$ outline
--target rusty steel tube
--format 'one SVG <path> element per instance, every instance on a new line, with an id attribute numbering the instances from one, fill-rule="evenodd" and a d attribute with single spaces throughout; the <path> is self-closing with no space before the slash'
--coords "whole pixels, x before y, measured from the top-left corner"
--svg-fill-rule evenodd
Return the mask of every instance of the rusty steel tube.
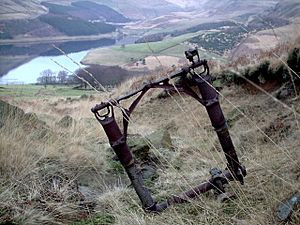
<path id="1" fill-rule="evenodd" d="M 137 167 L 135 164 L 134 159 L 131 153 L 120 129 L 114 117 L 107 117 L 100 121 L 101 124 L 109 140 L 111 146 L 115 152 L 124 168 L 138 196 L 142 203 L 144 209 L 150 209 L 156 205 L 151 195 L 149 190 L 145 187 L 141 171 Z"/>
<path id="2" fill-rule="evenodd" d="M 207 192 L 213 189 L 215 189 L 218 187 L 215 187 L 214 182 L 211 178 L 210 180 L 206 181 L 195 187 L 187 191 L 182 193 L 179 195 L 174 195 L 169 198 L 164 202 L 160 203 L 156 205 L 156 211 L 159 212 L 164 210 L 170 206 L 172 205 L 185 203 L 190 201 L 189 200 L 199 196 L 199 195 Z M 227 171 L 225 171 L 222 175 L 222 179 L 218 180 L 223 184 L 225 184 L 234 179 L 232 176 L 231 172 Z"/>
<path id="3" fill-rule="evenodd" d="M 222 111 L 218 98 L 218 94 L 212 85 L 211 78 L 210 74 L 202 77 L 195 79 L 197 83 L 198 88 L 202 97 L 203 102 L 209 116 L 211 123 L 215 130 L 226 158 L 228 162 L 228 167 L 235 177 L 237 179 L 243 184 L 243 177 L 240 172 L 241 166 L 237 155 L 231 138 L 228 130 L 226 120 Z"/>

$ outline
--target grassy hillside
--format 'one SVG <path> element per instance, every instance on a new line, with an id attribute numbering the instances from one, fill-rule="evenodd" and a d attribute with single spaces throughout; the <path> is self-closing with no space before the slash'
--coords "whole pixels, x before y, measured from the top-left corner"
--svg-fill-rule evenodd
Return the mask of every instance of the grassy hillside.
<path id="1" fill-rule="evenodd" d="M 43 2 L 45 3 L 41 3 L 48 8 L 50 13 L 53 14 L 70 15 L 68 16 L 76 17 L 80 18 L 84 20 L 98 20 L 110 22 L 120 22 L 118 23 L 125 22 L 129 22 L 130 20 L 119 13 L 113 9 L 105 5 L 96 4 L 96 3 L 89 1 L 77 1 L 72 3 L 70 4 L 72 5 L 60 5 L 51 3 Z"/>
<path id="2" fill-rule="evenodd" d="M 182 35 L 174 38 L 166 39 L 162 41 L 148 43 L 144 43 L 134 44 L 122 46 L 115 46 L 111 48 L 106 48 L 96 49 L 88 53 L 88 54 L 82 61 L 83 63 L 88 64 L 113 65 L 122 65 L 135 62 L 140 60 L 148 56 L 157 56 L 161 55 L 172 56 L 182 58 L 184 57 L 184 51 L 189 49 L 191 47 L 187 45 L 184 42 L 198 34 L 196 33 Z M 212 53 L 201 51 L 201 57 L 211 58 L 213 57 L 218 58 L 218 56 Z"/>
<path id="3" fill-rule="evenodd" d="M 47 11 L 40 3 L 40 1 L 30 0 L 23 1 L 21 0 L 2 0 L 0 3 L 0 20 L 22 19 L 26 19 L 33 18 L 37 16 L 42 14 L 47 13 Z"/>
<path id="4" fill-rule="evenodd" d="M 203 1 L 203 6 L 201 6 L 207 10 L 209 9 L 211 10 L 216 12 L 214 13 L 235 12 L 248 12 L 260 13 L 269 8 L 276 5 L 275 4 L 279 1 L 273 0 L 266 0 L 262 1 L 258 0 L 225 0 L 221 1 L 215 0 L 205 0 L 207 1 Z"/>
<path id="5" fill-rule="evenodd" d="M 274 13 L 279 16 L 288 18 L 299 17 L 300 15 L 300 2 L 296 0 L 285 0 L 279 2 L 274 9 L 273 13 Z"/>
<path id="6" fill-rule="evenodd" d="M 32 0 L 27 1 L 15 0 L 3 0 L 0 4 L 0 14 L 1 12 L 0 20 L 17 19 L 29 19 L 34 18 L 40 15 L 47 13 L 47 9 L 40 3 L 46 4 L 49 3 L 59 5 L 52 8 L 58 12 L 64 9 L 70 10 L 70 7 L 72 3 L 76 5 L 80 2 L 82 2 L 78 5 L 83 6 L 80 4 L 88 2 L 89 8 L 96 6 L 98 14 L 94 9 L 89 15 L 84 8 L 81 10 L 77 8 L 77 12 L 81 12 L 85 18 L 90 17 L 99 17 L 99 12 L 103 13 L 102 15 L 106 16 L 112 19 L 113 22 L 125 22 L 129 20 L 125 17 L 137 19 L 148 17 L 154 17 L 164 15 L 164 14 L 180 10 L 180 7 L 177 6 L 166 1 L 159 0 L 155 0 L 151 1 L 143 0 L 138 1 L 132 0 L 121 1 L 117 0 L 92 0 L 88 1 L 66 0 L 63 1 L 59 0 L 47 0 L 43 1 L 39 0 L 36 1 Z M 69 11 L 71 13 L 76 13 L 73 9 L 73 12 Z M 107 10 L 109 10 L 110 14 L 107 14 Z M 111 18 L 112 14 L 115 18 Z M 62 7 L 62 5 L 66 7 Z"/>
<path id="7" fill-rule="evenodd" d="M 115 27 L 111 25 L 104 23 L 93 23 L 87 22 L 77 18 L 71 18 L 63 16 L 62 17 L 46 15 L 40 17 L 40 20 L 50 25 L 61 32 L 65 34 L 70 36 L 91 35 L 99 34 L 108 33 L 115 31 Z"/>
<path id="8" fill-rule="evenodd" d="M 206 194 L 185 204 L 171 207 L 161 214 L 150 214 L 143 211 L 136 195 L 118 162 L 114 161 L 112 151 L 108 148 L 107 139 L 101 127 L 90 112 L 92 106 L 113 96 L 118 96 L 131 89 L 138 88 L 146 79 L 135 78 L 114 89 L 112 93 L 101 93 L 93 92 L 93 98 L 79 97 L 84 93 L 65 94 L 61 91 L 52 96 L 54 89 L 36 88 L 36 86 L 25 86 L 27 90 L 17 94 L 9 93 L 7 87 L 0 87 L 1 98 L 22 109 L 18 109 L 5 105 L 14 112 L 13 116 L 1 113 L 0 144 L 0 204 L 0 223 L 31 224 L 71 224 L 75 225 L 102 224 L 205 224 L 209 225 L 216 224 L 230 225 L 235 224 L 280 224 L 276 217 L 276 207 L 299 189 L 300 144 L 299 140 L 300 104 L 298 97 L 290 97 L 277 101 L 252 86 L 223 86 L 221 104 L 229 124 L 231 133 L 239 156 L 242 162 L 249 170 L 243 186 L 233 182 L 226 188 L 237 197 L 225 203 L 218 203 L 213 193 Z M 204 107 L 185 95 L 174 95 L 168 98 L 158 98 L 161 90 L 150 92 L 132 115 L 129 133 L 146 136 L 162 128 L 170 134 L 172 147 L 151 147 L 148 152 L 155 161 L 157 169 L 154 177 L 146 179 L 146 183 L 157 201 L 163 200 L 172 194 L 177 194 L 198 184 L 209 177 L 208 170 L 216 166 L 224 168 L 226 164 L 215 134 L 210 124 Z M 300 220 L 297 209 L 285 224 L 298 225 Z M 269 94 L 274 95 L 276 90 L 272 89 Z M 283 102 L 289 107 L 282 107 Z"/>
<path id="9" fill-rule="evenodd" d="M 46 26 L 45 25 L 45 24 L 38 20 L 10 20 L 3 23 L 2 22 L 3 29 L 2 27 L 2 31 L 0 34 L 0 39 L 11 39 L 15 36 L 24 34 L 29 33 L 29 32 L 34 30 L 41 29 Z"/>
<path id="10" fill-rule="evenodd" d="M 130 22 L 131 20 L 123 16 L 123 15 L 109 7 L 105 5 L 100 5 L 93 2 L 87 1 L 78 1 L 71 4 L 81 10 L 80 14 L 78 16 L 83 15 L 81 14 L 84 8 L 85 11 L 86 9 L 86 14 L 88 14 L 90 16 L 94 16 L 94 19 L 99 19 L 103 18 L 108 22 L 117 22 L 121 23 Z"/>
<path id="11" fill-rule="evenodd" d="M 56 4 L 44 2 L 42 3 L 43 9 L 48 9 L 48 13 L 38 17 L 38 15 L 34 18 L 28 18 L 20 20 L 13 19 L 7 20 L 2 20 L 0 23 L 0 39 L 9 39 L 21 37 L 45 37 L 61 35 L 75 36 L 94 35 L 115 32 L 116 27 L 105 22 L 117 22 L 121 23 L 127 22 L 131 21 L 115 10 L 107 6 L 88 1 L 78 1 L 68 5 Z M 14 4 L 20 4 L 22 3 L 14 2 Z M 22 6 L 26 7 L 26 4 Z"/>
<path id="12" fill-rule="evenodd" d="M 135 19 L 140 19 L 151 18 L 161 16 L 172 12 L 181 11 L 182 9 L 176 5 L 170 3 L 164 0 L 154 0 L 150 1 L 146 0 L 138 0 L 140 1 L 130 0 L 123 1 L 115 0 L 96 0 L 94 1 L 98 3 L 107 5 L 119 11 L 123 14 L 130 18 Z"/>
<path id="13" fill-rule="evenodd" d="M 270 14 L 268 15 L 259 15 L 253 16 L 253 14 L 247 14 L 238 17 L 234 20 L 215 22 L 202 23 L 185 29 L 180 29 L 168 32 L 158 33 L 144 36 L 136 41 L 136 43 L 145 43 L 150 42 L 161 41 L 168 36 L 175 37 L 185 34 L 201 32 L 201 34 L 191 38 L 187 41 L 196 44 L 200 47 L 205 49 L 211 52 L 221 55 L 237 46 L 241 41 L 251 33 L 255 33 L 266 29 L 270 29 L 270 27 L 274 29 L 288 25 L 290 23 L 287 19 L 279 18 L 276 16 Z"/>
<path id="14" fill-rule="evenodd" d="M 63 86 L 59 85 L 55 86 L 51 85 L 48 85 L 46 89 L 41 85 L 12 85 L 6 86 L 4 85 L 0 87 L 0 95 L 3 99 L 5 97 L 16 98 L 20 98 L 18 97 L 31 99 L 44 98 L 48 96 L 55 98 L 56 97 L 81 97 L 79 96 L 86 94 L 84 95 L 94 94 L 92 91 L 88 90 L 83 90 L 73 89 L 73 86 Z"/>

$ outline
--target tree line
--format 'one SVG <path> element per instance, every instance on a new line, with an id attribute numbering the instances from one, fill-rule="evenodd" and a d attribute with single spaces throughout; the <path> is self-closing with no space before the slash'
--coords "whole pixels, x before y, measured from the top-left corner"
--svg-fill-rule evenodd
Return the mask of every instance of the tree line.
<path id="1" fill-rule="evenodd" d="M 92 85 L 93 87 L 101 89 L 101 86 L 114 86 L 119 84 L 123 81 L 133 76 L 142 75 L 137 72 L 130 72 L 118 66 L 111 66 L 93 65 L 83 69 L 79 69 L 74 72 L 71 76 L 68 72 L 63 70 L 56 73 L 49 69 L 42 71 L 37 79 L 37 83 L 45 86 L 50 85 L 78 85 L 79 88 L 88 88 L 89 85 Z"/>
<path id="2" fill-rule="evenodd" d="M 77 84 L 79 83 L 79 79 L 74 75 L 69 75 L 69 73 L 63 70 L 58 72 L 57 74 L 53 71 L 51 69 L 47 69 L 42 71 L 37 79 L 37 83 L 45 86 L 50 85 L 54 85 L 58 84 L 62 85 L 73 84 Z"/>

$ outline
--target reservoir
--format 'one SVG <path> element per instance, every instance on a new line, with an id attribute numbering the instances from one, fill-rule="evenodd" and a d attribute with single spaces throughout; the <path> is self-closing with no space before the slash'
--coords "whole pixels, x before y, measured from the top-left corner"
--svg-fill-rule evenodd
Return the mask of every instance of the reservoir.
<path id="1" fill-rule="evenodd" d="M 0 75 L 0 84 L 4 85 L 9 84 L 23 84 L 36 83 L 39 76 L 42 71 L 50 69 L 52 71 L 57 75 L 58 72 L 65 70 L 69 75 L 84 66 L 80 64 L 81 59 L 82 60 L 89 50 L 100 47 L 109 46 L 116 44 L 116 41 L 112 39 L 100 39 L 102 40 L 90 41 L 77 41 L 61 43 L 55 45 L 64 51 L 71 59 L 64 55 L 58 50 L 54 48 L 52 44 L 21 45 L 0 45 L 0 55 L 2 58 L 8 56 L 28 56 L 28 60 L 22 64 L 10 70 L 6 73 Z M 0 61 L 1 66 L 3 66 Z"/>
<path id="2" fill-rule="evenodd" d="M 63 68 L 54 62 L 56 62 L 68 69 L 67 73 L 71 73 L 69 71 L 75 72 L 80 67 L 64 55 L 59 56 L 42 56 L 35 58 L 28 62 L 8 72 L 7 74 L 0 78 L 0 84 L 25 84 L 36 83 L 39 76 L 42 71 L 49 69 L 57 74 L 59 71 L 66 70 Z M 82 66 L 80 63 L 81 59 L 85 56 L 88 51 L 80 51 L 82 52 L 68 54 L 69 57 Z"/>

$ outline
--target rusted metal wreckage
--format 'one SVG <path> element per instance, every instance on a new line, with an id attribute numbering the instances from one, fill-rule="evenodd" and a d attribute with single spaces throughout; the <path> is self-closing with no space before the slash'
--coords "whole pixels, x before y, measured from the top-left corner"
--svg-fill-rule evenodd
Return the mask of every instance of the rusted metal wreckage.
<path id="1" fill-rule="evenodd" d="M 220 195 L 225 194 L 224 184 L 237 179 L 243 185 L 246 174 L 246 169 L 240 163 L 228 130 L 227 124 L 219 103 L 219 96 L 212 84 L 209 68 L 206 60 L 201 60 L 197 49 L 193 49 L 185 52 L 186 57 L 190 62 L 189 66 L 184 67 L 179 71 L 159 80 L 146 84 L 140 89 L 130 94 L 114 99 L 102 103 L 97 105 L 91 109 L 95 116 L 102 126 L 109 140 L 109 142 L 124 168 L 145 210 L 151 212 L 160 212 L 172 205 L 187 202 L 191 199 L 196 197 L 208 191 L 213 190 Z M 165 201 L 161 203 L 157 203 L 152 197 L 149 190 L 144 184 L 142 173 L 137 167 L 133 156 L 127 144 L 127 131 L 131 114 L 147 91 L 153 88 L 160 88 L 171 91 L 178 91 L 186 94 L 192 97 L 205 107 L 213 127 L 214 127 L 228 163 L 225 172 L 215 168 L 210 171 L 211 177 L 208 181 L 202 183 L 196 187 L 179 195 L 172 195 Z M 123 133 L 115 120 L 114 112 L 115 107 L 121 108 L 123 115 Z M 119 106 L 121 101 L 135 96 L 137 96 L 128 109 Z M 179 84 L 170 84 L 170 80 L 176 78 L 180 78 Z M 200 95 L 193 90 L 192 86 L 196 86 L 199 90 Z M 204 68 L 200 74 L 195 71 L 196 68 Z"/>

